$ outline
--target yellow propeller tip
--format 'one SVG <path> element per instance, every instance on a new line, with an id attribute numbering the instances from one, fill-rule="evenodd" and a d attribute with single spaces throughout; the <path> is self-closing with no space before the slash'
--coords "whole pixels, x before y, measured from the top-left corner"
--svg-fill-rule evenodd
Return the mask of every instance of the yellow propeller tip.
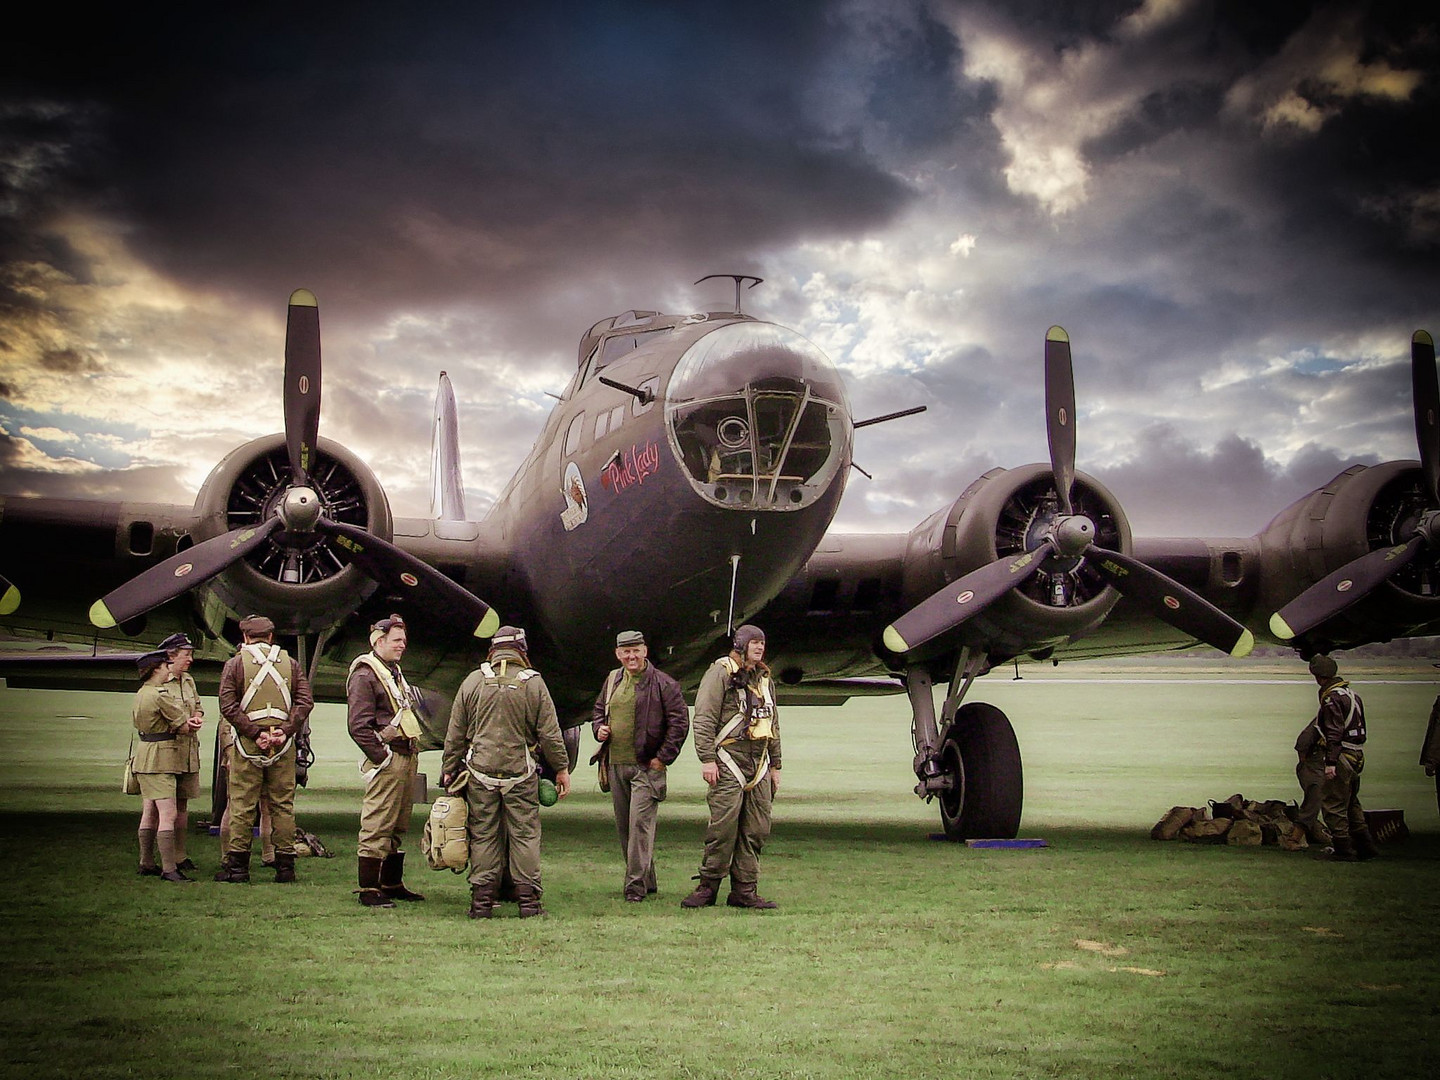
<path id="1" fill-rule="evenodd" d="M 478 638 L 492 638 L 500 625 L 500 617 L 494 608 L 488 610 L 474 632 L 474 636 Z"/>
<path id="2" fill-rule="evenodd" d="M 92 606 L 89 612 L 89 618 L 92 624 L 101 629 L 108 629 L 116 626 L 117 622 L 102 600 L 97 600 Z"/>
<path id="3" fill-rule="evenodd" d="M 887 649 L 895 653 L 903 653 L 908 652 L 910 647 L 892 625 L 887 627 L 883 633 L 883 641 Z"/>
<path id="4" fill-rule="evenodd" d="M 1054 325 L 1047 330 L 1046 339 L 1048 341 L 1069 343 L 1070 339 L 1068 333 L 1060 325 Z"/>
<path id="5" fill-rule="evenodd" d="M 1270 629 L 1272 633 L 1277 639 L 1284 640 L 1292 640 L 1296 635 L 1294 631 L 1278 613 L 1274 613 L 1269 622 Z"/>
<path id="6" fill-rule="evenodd" d="M 1255 645 L 1255 638 L 1253 634 L 1250 630 L 1246 629 L 1241 636 L 1232 649 L 1230 655 L 1237 658 L 1248 656 L 1252 651 Z"/>
<path id="7" fill-rule="evenodd" d="M 20 591 L 11 584 L 0 598 L 0 615 L 7 615 L 13 612 L 18 608 L 21 598 Z"/>
<path id="8" fill-rule="evenodd" d="M 1433 346 L 1434 342 L 1430 333 L 1424 330 L 1417 330 L 1412 337 L 1412 342 L 1417 344 Z"/>
<path id="9" fill-rule="evenodd" d="M 289 306 L 310 307 L 318 307 L 318 301 L 314 293 L 307 289 L 301 288 L 293 291 L 289 299 Z"/>

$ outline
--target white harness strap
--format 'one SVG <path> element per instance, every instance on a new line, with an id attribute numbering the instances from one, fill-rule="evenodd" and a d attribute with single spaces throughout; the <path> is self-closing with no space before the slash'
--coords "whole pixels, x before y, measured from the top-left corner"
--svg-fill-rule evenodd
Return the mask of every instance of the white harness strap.
<path id="1" fill-rule="evenodd" d="M 281 650 L 279 646 L 273 644 L 268 647 L 260 643 L 251 643 L 241 647 L 259 667 L 240 702 L 241 708 L 253 720 L 277 719 L 283 721 L 289 720 L 289 709 L 292 703 L 290 688 L 274 663 Z M 250 713 L 249 705 L 266 679 L 272 680 L 276 685 L 286 706 L 285 711 L 268 706 Z"/>
<path id="2" fill-rule="evenodd" d="M 749 719 L 743 707 L 718 731 L 715 740 L 717 757 L 732 775 L 738 784 L 746 791 L 754 789 L 768 773 L 770 764 L 768 741 L 754 778 L 748 781 L 730 753 L 725 748 L 726 741 L 733 741 L 732 736 Z M 719 661 L 732 676 L 737 669 L 733 661 L 723 656 Z"/>
<path id="3" fill-rule="evenodd" d="M 268 767 L 276 762 L 293 748 L 294 742 L 293 738 L 287 738 L 279 749 L 267 757 L 258 754 L 252 755 L 246 751 L 241 740 L 237 738 L 231 745 L 237 754 L 245 760 L 259 767 Z"/>
<path id="4" fill-rule="evenodd" d="M 537 764 L 532 754 L 532 748 L 526 745 L 526 771 L 519 776 L 502 778 L 483 773 L 474 767 L 471 761 L 474 751 L 473 745 L 466 754 L 465 761 L 467 771 L 476 781 L 489 790 L 497 791 L 503 795 L 534 774 L 537 769 Z M 514 675 L 516 682 L 522 684 L 539 673 L 532 669 L 523 668 Z M 499 678 L 491 665 L 487 660 L 480 665 L 480 672 L 487 681 Z"/>
<path id="5" fill-rule="evenodd" d="M 390 747 L 386 746 L 385 758 L 379 763 L 368 769 L 364 766 L 368 763 L 368 758 L 360 763 L 360 774 L 367 785 L 390 763 L 393 757 L 393 751 Z"/>

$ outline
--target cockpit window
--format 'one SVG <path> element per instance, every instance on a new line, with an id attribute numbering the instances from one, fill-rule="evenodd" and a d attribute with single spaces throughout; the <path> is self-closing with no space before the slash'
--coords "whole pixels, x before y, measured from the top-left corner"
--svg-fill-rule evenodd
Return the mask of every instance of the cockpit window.
<path id="1" fill-rule="evenodd" d="M 800 509 L 819 497 L 848 456 L 851 431 L 848 404 L 837 372 L 821 351 L 801 335 L 771 324 L 749 322 L 724 326 L 701 339 L 682 357 L 668 391 L 667 420 L 675 450 L 697 491 L 714 503 L 770 510 Z"/>
<path id="2" fill-rule="evenodd" d="M 646 330 L 609 335 L 604 341 L 599 355 L 593 369 L 597 371 L 651 340 L 654 340 L 654 335 L 669 333 L 673 328 L 669 326 L 653 330 Z"/>

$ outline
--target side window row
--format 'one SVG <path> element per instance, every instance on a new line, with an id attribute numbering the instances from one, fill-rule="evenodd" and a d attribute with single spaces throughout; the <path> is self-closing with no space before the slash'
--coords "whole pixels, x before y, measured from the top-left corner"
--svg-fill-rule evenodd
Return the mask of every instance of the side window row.
<path id="1" fill-rule="evenodd" d="M 623 403 L 597 415 L 594 436 L 596 441 L 621 427 L 625 419 L 625 406 Z M 567 428 L 564 445 L 564 456 L 571 457 L 579 451 L 583 434 L 585 415 L 583 411 L 575 414 Z M 654 407 L 655 400 L 645 403 L 638 397 L 632 398 L 630 407 L 632 415 L 641 415 Z M 651 376 L 640 383 L 638 389 L 654 392 L 658 390 L 659 376 Z"/>

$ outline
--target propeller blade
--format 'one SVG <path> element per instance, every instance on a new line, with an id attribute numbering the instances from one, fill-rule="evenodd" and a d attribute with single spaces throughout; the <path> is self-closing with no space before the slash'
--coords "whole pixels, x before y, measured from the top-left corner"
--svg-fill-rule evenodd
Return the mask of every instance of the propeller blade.
<path id="1" fill-rule="evenodd" d="M 1414 560 L 1425 542 L 1423 536 L 1419 532 L 1404 544 L 1378 549 L 1352 561 L 1319 581 L 1293 599 L 1270 619 L 1270 628 L 1277 638 L 1287 640 L 1297 637 L 1353 605 Z"/>
<path id="2" fill-rule="evenodd" d="M 1047 430 L 1051 467 L 1060 501 L 1061 514 L 1068 516 L 1072 513 L 1071 499 L 1076 457 L 1075 396 L 1070 340 L 1066 331 L 1056 324 L 1047 331 L 1045 347 L 1045 383 Z"/>
<path id="3" fill-rule="evenodd" d="M 1256 643 L 1252 632 L 1196 593 L 1134 557 L 1092 545 L 1085 553 L 1086 561 L 1125 597 L 1145 608 L 1149 614 L 1229 655 L 1242 658 L 1250 653 Z"/>
<path id="4" fill-rule="evenodd" d="M 7 615 L 14 612 L 19 606 L 21 599 L 21 595 L 18 589 L 4 577 L 0 575 L 0 615 Z"/>
<path id="5" fill-rule="evenodd" d="M 93 604 L 89 613 L 90 622 L 99 628 L 108 629 L 151 610 L 214 577 L 264 543 L 282 525 L 279 516 L 273 516 L 260 525 L 239 529 L 196 545 L 176 554 L 128 581 Z"/>
<path id="6" fill-rule="evenodd" d="M 501 624 L 498 613 L 463 587 L 430 565 L 359 527 L 337 522 L 322 516 L 316 523 L 316 531 L 336 537 L 338 543 L 349 555 L 351 561 L 370 577 L 445 620 L 463 626 L 477 638 L 492 637 Z"/>
<path id="7" fill-rule="evenodd" d="M 286 443 L 294 484 L 306 484 L 313 464 L 318 435 L 321 382 L 321 359 L 318 302 L 313 293 L 305 289 L 297 289 L 290 296 L 288 309 L 285 352 L 284 405 Z"/>
<path id="8" fill-rule="evenodd" d="M 884 630 L 884 645 L 894 653 L 903 653 L 915 648 L 959 625 L 983 610 L 1010 589 L 1031 577 L 1054 549 L 1048 540 L 1024 554 L 1006 556 L 967 574 L 941 589 L 907 612 Z"/>
<path id="9" fill-rule="evenodd" d="M 1412 387 L 1417 441 L 1422 468 L 1431 507 L 1440 506 L 1440 381 L 1437 377 L 1433 337 L 1425 330 L 1417 330 L 1412 337 Z"/>

